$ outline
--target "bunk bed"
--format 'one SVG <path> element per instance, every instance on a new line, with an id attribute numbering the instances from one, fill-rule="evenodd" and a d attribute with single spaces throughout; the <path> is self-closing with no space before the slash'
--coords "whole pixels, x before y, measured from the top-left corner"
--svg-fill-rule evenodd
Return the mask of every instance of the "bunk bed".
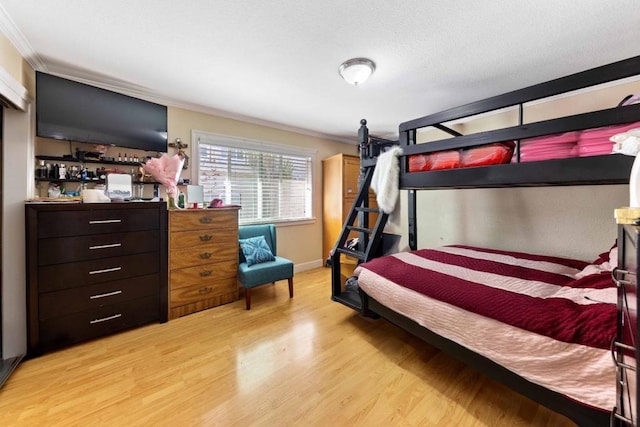
<path id="1" fill-rule="evenodd" d="M 604 253 L 595 260 L 584 261 L 456 245 L 417 250 L 417 191 L 431 189 L 627 184 L 634 157 L 617 154 L 559 155 L 553 159 L 534 161 L 521 157 L 528 142 L 541 138 L 561 139 L 588 129 L 618 129 L 640 121 L 640 105 L 616 106 L 607 109 L 524 124 L 524 105 L 530 102 L 634 76 L 640 74 L 639 56 L 402 123 L 399 128 L 400 164 L 399 189 L 408 190 L 408 235 L 411 252 L 378 257 L 383 246 L 386 215 L 367 206 L 366 194 L 381 148 L 371 141 L 364 119 L 359 132 L 362 185 L 332 253 L 332 299 L 371 317 L 382 317 L 541 404 L 568 417 L 581 426 L 624 425 L 637 423 L 615 412 L 616 372 L 609 350 L 620 316 L 616 308 L 616 283 L 604 266 L 615 263 L 615 248 Z M 459 153 L 500 144 L 512 150 L 512 160 L 489 166 L 459 167 L 443 170 L 420 170 L 429 160 L 417 162 L 415 158 L 454 151 Z M 446 125 L 456 120 L 508 108 L 517 108 L 519 119 L 516 126 L 467 135 L 462 135 Z M 347 285 L 340 281 L 340 255 L 356 257 L 360 263 Z M 433 127 L 448 133 L 453 137 L 418 144 L 418 130 Z M 532 342 L 543 351 L 525 361 L 513 361 L 512 356 L 525 356 L 526 351 L 516 351 L 513 342 L 523 345 Z M 475 346 L 479 334 L 495 329 L 517 341 L 499 341 L 484 335 L 483 340 L 491 342 L 489 347 Z M 500 311 L 501 307 L 510 306 L 514 299 L 520 299 L 518 307 L 533 306 L 525 320 L 514 317 L 515 308 Z M 544 371 L 545 360 L 552 361 L 548 368 L 567 370 L 553 378 L 525 368 L 529 364 Z M 549 318 L 552 312 L 563 314 L 563 325 L 571 323 L 571 331 L 556 328 L 558 321 L 550 320 L 541 326 L 539 320 Z M 501 277 L 507 283 L 520 282 L 524 295 L 514 295 L 514 291 L 501 287 Z M 345 248 L 352 233 L 360 233 L 359 249 Z M 539 300 L 529 285 L 532 281 L 543 287 L 544 296 Z M 425 290 L 429 279 L 446 285 L 434 290 Z M 376 224 L 369 226 L 367 215 L 371 212 L 379 212 Z M 489 295 L 476 288 L 485 282 L 491 282 Z M 614 398 L 599 395 L 603 387 L 613 391 Z M 491 302 L 490 309 L 480 307 L 479 300 Z M 549 288 L 561 288 L 560 295 L 550 294 Z M 452 333 L 447 323 L 462 326 Z M 624 351 L 635 354 L 636 348 L 632 346 Z M 572 353 L 573 359 L 563 359 L 565 353 Z M 403 284 L 394 294 L 395 282 Z M 449 321 L 434 323 L 435 317 Z M 472 289 L 466 296 L 457 292 Z"/>

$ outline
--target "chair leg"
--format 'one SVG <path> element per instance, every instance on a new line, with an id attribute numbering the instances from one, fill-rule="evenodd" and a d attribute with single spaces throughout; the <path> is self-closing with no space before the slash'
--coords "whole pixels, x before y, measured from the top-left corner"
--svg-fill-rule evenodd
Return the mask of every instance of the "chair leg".
<path id="1" fill-rule="evenodd" d="M 245 288 L 245 296 L 246 310 L 250 310 L 251 306 L 251 289 L 249 288 Z"/>
<path id="2" fill-rule="evenodd" d="M 288 278 L 289 292 L 290 298 L 293 298 L 293 278 L 291 277 L 292 278 Z"/>

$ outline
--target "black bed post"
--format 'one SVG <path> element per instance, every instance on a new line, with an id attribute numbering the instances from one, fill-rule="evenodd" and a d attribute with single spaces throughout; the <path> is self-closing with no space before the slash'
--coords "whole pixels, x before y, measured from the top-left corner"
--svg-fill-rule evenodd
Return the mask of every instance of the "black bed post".
<path id="1" fill-rule="evenodd" d="M 519 104 L 518 117 L 518 125 L 522 127 L 524 120 L 524 113 L 523 104 L 521 103 Z M 517 138 L 516 142 L 516 146 L 515 150 L 516 160 L 517 163 L 520 163 L 521 147 L 521 140 Z"/>
<path id="2" fill-rule="evenodd" d="M 415 250 L 417 249 L 417 231 L 416 196 L 416 190 L 408 190 L 408 237 L 410 249 Z M 404 131 L 399 131 L 399 144 L 401 148 L 403 148 L 416 143 L 416 129 Z M 401 162 L 402 174 L 407 173 L 408 161 L 406 160 Z"/>
<path id="3" fill-rule="evenodd" d="M 367 150 L 368 145 L 369 141 L 369 134 L 367 126 L 367 119 L 361 119 L 360 123 L 361 125 L 358 131 L 358 142 L 360 150 L 360 160 L 362 165 L 362 160 L 369 157 Z"/>
<path id="4" fill-rule="evenodd" d="M 416 211 L 416 190 L 408 190 L 408 217 L 409 239 L 409 246 L 411 250 L 417 250 L 417 234 Z"/>
<path id="5" fill-rule="evenodd" d="M 364 178 L 365 169 L 363 166 L 363 160 L 372 157 L 372 147 L 369 136 L 369 131 L 367 125 L 367 120 L 363 118 L 360 122 L 361 125 L 358 131 L 358 141 L 360 149 L 360 171 L 358 181 L 358 193 L 360 193 Z M 369 235 L 360 231 L 358 234 L 359 240 L 359 250 L 364 252 L 369 242 Z M 359 226 L 365 228 L 369 228 L 369 216 L 363 211 L 359 211 L 357 217 Z M 369 201 L 368 197 L 365 197 L 361 205 L 364 209 L 369 207 Z"/>

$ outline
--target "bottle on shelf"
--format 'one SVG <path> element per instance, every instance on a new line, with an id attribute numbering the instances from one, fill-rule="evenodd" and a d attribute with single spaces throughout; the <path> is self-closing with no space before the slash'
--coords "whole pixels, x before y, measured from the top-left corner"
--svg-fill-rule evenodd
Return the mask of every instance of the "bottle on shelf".
<path id="1" fill-rule="evenodd" d="M 118 153 L 118 161 L 121 162 L 122 160 L 122 158 L 121 153 Z"/>
<path id="2" fill-rule="evenodd" d="M 38 165 L 36 169 L 36 178 L 42 179 L 46 179 L 48 177 L 47 172 L 47 171 L 44 160 L 40 160 Z"/>

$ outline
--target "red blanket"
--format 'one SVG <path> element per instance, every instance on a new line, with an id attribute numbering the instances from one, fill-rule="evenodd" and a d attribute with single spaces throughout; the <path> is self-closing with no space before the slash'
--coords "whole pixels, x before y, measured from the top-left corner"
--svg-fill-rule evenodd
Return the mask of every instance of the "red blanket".
<path id="1" fill-rule="evenodd" d="M 410 254 L 375 259 L 361 266 L 399 285 L 433 298 L 489 318 L 564 342 L 579 344 L 602 349 L 608 348 L 616 330 L 616 306 L 611 299 L 615 294 L 615 286 L 608 273 L 593 274 L 577 280 L 574 275 L 588 265 L 587 262 L 561 258 L 467 247 L 463 246 L 449 246 L 444 248 L 417 250 Z"/>

